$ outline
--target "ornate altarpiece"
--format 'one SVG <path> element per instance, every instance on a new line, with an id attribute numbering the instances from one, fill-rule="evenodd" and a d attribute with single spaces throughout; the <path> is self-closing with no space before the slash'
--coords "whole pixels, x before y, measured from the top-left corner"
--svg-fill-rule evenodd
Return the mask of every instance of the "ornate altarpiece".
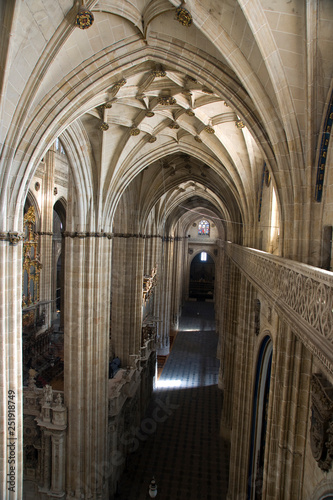
<path id="1" fill-rule="evenodd" d="M 24 232 L 25 234 L 23 244 L 23 263 L 22 304 L 23 312 L 22 316 L 23 324 L 23 328 L 28 327 L 33 325 L 35 321 L 35 310 L 30 308 L 39 302 L 40 298 L 40 274 L 42 266 L 38 252 L 38 236 L 34 230 L 35 223 L 36 221 L 34 208 L 31 206 L 24 216 Z"/>

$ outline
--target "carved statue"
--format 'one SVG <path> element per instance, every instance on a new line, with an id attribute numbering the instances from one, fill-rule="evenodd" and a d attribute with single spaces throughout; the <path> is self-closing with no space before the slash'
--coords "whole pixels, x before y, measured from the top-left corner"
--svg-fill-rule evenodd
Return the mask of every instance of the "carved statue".
<path id="1" fill-rule="evenodd" d="M 53 400 L 53 391 L 51 386 L 47 385 L 45 385 L 43 389 L 43 399 L 44 403 L 51 404 Z"/>
<path id="2" fill-rule="evenodd" d="M 56 399 L 55 398 L 56 407 L 58 408 L 62 408 L 63 404 L 61 403 L 63 402 L 62 397 L 60 393 L 58 393 Z"/>

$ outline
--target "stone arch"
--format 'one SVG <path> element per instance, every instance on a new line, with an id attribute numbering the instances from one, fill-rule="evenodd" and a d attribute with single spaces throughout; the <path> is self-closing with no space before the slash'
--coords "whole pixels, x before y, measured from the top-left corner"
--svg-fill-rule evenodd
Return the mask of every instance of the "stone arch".
<path id="1" fill-rule="evenodd" d="M 320 482 L 314 490 L 310 498 L 310 500 L 332 500 L 333 498 L 333 482 L 332 480 L 324 479 L 324 480 Z"/>
<path id="2" fill-rule="evenodd" d="M 189 270 L 189 275 L 187 279 L 189 290 L 189 298 L 205 299 L 214 299 L 214 285 L 216 273 L 216 259 L 213 253 L 204 247 L 203 248 L 196 250 L 191 257 L 188 268 Z M 198 266 L 196 266 L 198 258 L 204 251 L 209 257 L 205 263 L 201 263 L 200 277 L 199 278 Z"/>
<path id="3" fill-rule="evenodd" d="M 27 145 L 17 158 L 19 166 L 18 177 L 23 180 L 14 186 L 13 196 L 19 196 L 19 192 L 26 189 L 25 186 L 31 174 L 35 161 L 42 156 L 45 150 L 45 144 L 50 144 L 58 136 L 60 131 L 64 129 L 75 120 L 87 109 L 100 104 L 104 100 L 101 94 L 106 85 L 110 85 L 109 77 L 115 72 L 104 66 L 100 71 L 98 77 L 87 86 L 86 79 L 82 79 L 79 85 L 76 83 L 74 90 L 77 95 L 69 99 L 68 92 L 64 94 L 61 85 L 58 91 L 46 96 L 42 101 L 40 106 L 33 117 L 26 130 L 21 136 L 21 140 Z M 136 67 L 143 62 L 154 59 L 158 61 L 161 57 L 161 48 L 155 46 L 154 50 L 140 47 L 140 55 L 137 54 Z M 248 116 L 248 124 L 265 150 L 267 138 L 261 141 L 265 135 L 264 131 L 259 132 L 260 126 L 254 112 Z M 216 76 L 216 68 L 211 66 L 212 75 L 207 70 L 203 75 L 206 81 L 215 86 L 217 81 L 213 77 L 217 76 L 219 83 L 219 92 L 225 93 L 225 73 Z M 169 63 L 179 67 L 179 55 L 175 49 L 174 54 L 170 53 Z M 188 53 L 186 71 L 195 70 L 195 65 L 189 59 Z M 124 72 L 128 71 L 130 60 L 131 54 L 127 55 L 128 63 L 124 59 Z M 272 152 L 267 150 L 265 155 L 274 162 Z M 245 103 L 248 99 L 240 87 L 238 93 L 241 93 Z M 72 74 L 66 80 L 66 85 L 71 85 L 71 78 Z M 85 71 L 89 68 L 87 62 L 81 71 Z M 239 98 L 238 104 L 240 108 L 244 105 Z M 229 78 L 229 85 L 236 83 Z M 77 109 L 73 113 L 73 107 L 77 104 Z M 182 60 L 184 57 L 184 50 L 182 46 Z M 131 71 L 133 71 L 133 62 L 131 61 Z M 81 95 L 83 91 L 85 95 L 84 100 Z M 184 63 L 182 63 L 183 72 L 185 70 Z M 76 68 L 76 73 L 81 68 Z M 58 106 L 53 106 L 56 101 Z M 75 82 L 77 82 L 77 76 L 75 76 Z"/>
<path id="4" fill-rule="evenodd" d="M 55 202 L 54 207 L 54 211 L 55 209 L 62 223 L 64 231 L 66 228 L 66 216 L 67 202 L 65 198 L 64 197 L 61 197 Z"/>
<path id="5" fill-rule="evenodd" d="M 263 477 L 264 473 L 265 444 L 266 426 L 270 387 L 271 369 L 273 350 L 273 343 L 271 337 L 266 330 L 264 337 L 261 342 L 257 357 L 256 369 L 254 385 L 252 415 L 251 434 L 248 478 L 248 488 L 247 499 L 249 500 L 262 498 Z"/>

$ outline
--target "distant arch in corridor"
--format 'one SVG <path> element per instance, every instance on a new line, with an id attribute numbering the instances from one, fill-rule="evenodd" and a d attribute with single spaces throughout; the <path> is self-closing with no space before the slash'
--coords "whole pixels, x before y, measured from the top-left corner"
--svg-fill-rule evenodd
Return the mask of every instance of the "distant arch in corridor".
<path id="1" fill-rule="evenodd" d="M 189 298 L 195 298 L 201 300 L 214 299 L 215 267 L 215 261 L 206 250 L 198 252 L 192 260 L 190 265 L 189 288 Z"/>

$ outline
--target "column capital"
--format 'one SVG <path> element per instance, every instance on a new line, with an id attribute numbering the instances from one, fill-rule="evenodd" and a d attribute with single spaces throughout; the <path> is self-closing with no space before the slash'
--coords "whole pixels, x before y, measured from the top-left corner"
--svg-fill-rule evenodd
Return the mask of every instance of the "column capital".
<path id="1" fill-rule="evenodd" d="M 10 245 L 15 246 L 19 243 L 23 241 L 24 237 L 24 233 L 22 232 L 13 231 L 9 231 L 7 232 L 0 232 L 0 241 L 5 241 L 9 242 Z"/>

